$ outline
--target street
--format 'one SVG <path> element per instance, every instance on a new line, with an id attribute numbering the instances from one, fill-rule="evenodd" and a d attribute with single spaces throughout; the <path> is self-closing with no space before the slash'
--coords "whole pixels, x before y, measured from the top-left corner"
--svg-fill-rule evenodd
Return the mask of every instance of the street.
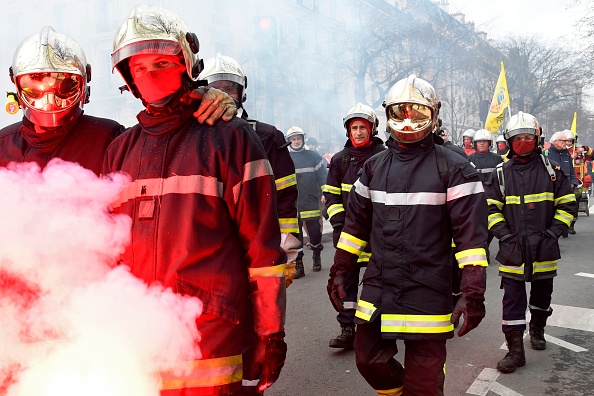
<path id="1" fill-rule="evenodd" d="M 447 343 L 447 352 L 445 396 L 479 395 L 484 396 L 538 396 L 542 395 L 575 396 L 592 394 L 594 385 L 594 271 L 592 243 L 594 239 L 594 218 L 581 212 L 576 227 L 577 234 L 560 240 L 562 258 L 559 262 L 552 304 L 554 311 L 546 327 L 547 349 L 543 351 L 531 350 L 527 335 L 524 340 L 527 363 L 512 374 L 501 374 L 495 368 L 497 363 L 506 353 L 501 325 L 501 305 L 502 293 L 496 263 L 492 263 L 488 270 L 488 284 L 486 298 L 487 315 L 478 327 L 460 339 L 457 335 Z M 288 357 L 280 378 L 265 395 L 269 396 L 321 396 L 325 395 L 360 396 L 376 394 L 360 375 L 356 367 L 354 352 L 328 348 L 329 340 L 339 334 L 340 328 L 326 292 L 326 286 L 334 252 L 330 235 L 325 233 L 321 272 L 312 272 L 311 250 L 307 250 L 304 261 L 306 276 L 295 281 L 287 291 L 288 298 L 286 331 L 288 348 Z M 495 257 L 498 245 L 496 240 L 491 243 L 491 257 Z M 396 358 L 402 362 L 404 343 L 398 341 L 400 350 Z"/>

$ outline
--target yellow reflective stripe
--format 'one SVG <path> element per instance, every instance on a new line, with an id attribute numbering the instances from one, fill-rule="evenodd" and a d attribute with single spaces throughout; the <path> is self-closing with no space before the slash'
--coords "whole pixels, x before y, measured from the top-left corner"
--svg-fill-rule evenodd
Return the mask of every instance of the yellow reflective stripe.
<path id="1" fill-rule="evenodd" d="M 237 355 L 228 357 L 199 360 L 195 360 L 191 362 L 191 370 L 188 374 L 180 375 L 175 375 L 171 372 L 161 372 L 160 375 L 162 381 L 161 390 L 172 390 L 188 388 L 209 387 L 228 385 L 242 380 L 243 375 L 242 368 L 242 355 Z"/>
<path id="2" fill-rule="evenodd" d="M 332 204 L 334 205 L 330 205 L 327 210 L 328 217 L 331 218 L 336 214 L 345 211 L 344 206 L 341 204 Z"/>
<path id="3" fill-rule="evenodd" d="M 537 261 L 533 262 L 533 273 L 544 272 L 551 272 L 557 270 L 557 260 L 550 261 L 546 261 L 540 262 Z M 524 263 L 520 266 L 511 266 L 499 265 L 499 271 L 506 273 L 514 274 L 519 275 L 524 275 Z"/>
<path id="4" fill-rule="evenodd" d="M 455 256 L 456 259 L 460 268 L 462 268 L 467 265 L 484 266 L 488 266 L 486 254 L 486 250 L 483 248 L 474 248 L 472 249 L 467 249 L 456 253 Z"/>
<path id="5" fill-rule="evenodd" d="M 337 187 L 330 185 L 326 184 L 323 191 L 327 193 L 330 193 L 336 195 L 341 195 L 341 189 Z"/>
<path id="6" fill-rule="evenodd" d="M 296 174 L 292 174 L 282 178 L 276 179 L 275 182 L 277 191 L 279 191 L 286 188 L 291 186 L 296 185 Z"/>
<path id="7" fill-rule="evenodd" d="M 543 192 L 545 193 L 533 194 L 529 194 L 524 196 L 524 202 L 526 203 L 530 203 L 548 201 L 554 201 L 554 194 L 551 192 Z"/>
<path id="8" fill-rule="evenodd" d="M 299 231 L 298 223 L 298 219 L 296 218 L 279 218 L 279 224 L 281 232 L 282 233 L 298 233 Z"/>
<path id="9" fill-rule="evenodd" d="M 239 199 L 239 195 L 241 188 L 242 184 L 259 177 L 268 176 L 273 176 L 273 172 L 270 164 L 267 159 L 260 159 L 262 160 L 257 160 L 246 163 L 243 167 L 243 176 L 242 181 L 236 184 L 233 188 L 233 194 L 235 203 L 237 203 Z"/>
<path id="10" fill-rule="evenodd" d="M 502 210 L 504 205 L 503 202 L 496 200 L 488 198 L 487 201 L 488 205 L 494 205 L 500 210 Z"/>
<path id="11" fill-rule="evenodd" d="M 302 219 L 306 219 L 320 217 L 320 210 L 312 210 L 308 211 L 304 211 L 300 212 L 300 216 Z"/>
<path id="12" fill-rule="evenodd" d="M 358 256 L 363 252 L 367 244 L 367 242 L 351 235 L 343 231 L 341 232 L 339 240 L 337 244 L 337 248 L 339 248 Z"/>
<path id="13" fill-rule="evenodd" d="M 520 197 L 518 196 L 506 196 L 505 199 L 505 203 L 508 204 L 520 204 Z"/>
<path id="14" fill-rule="evenodd" d="M 496 223 L 501 222 L 505 222 L 505 218 L 504 218 L 503 214 L 499 213 L 495 213 L 488 216 L 488 229 L 490 230 Z"/>
<path id="15" fill-rule="evenodd" d="M 564 196 L 559 197 L 555 199 L 554 204 L 556 206 L 560 204 L 563 204 L 576 201 L 575 194 L 571 193 L 573 194 L 568 194 Z"/>
<path id="16" fill-rule="evenodd" d="M 358 301 L 357 310 L 355 316 L 363 320 L 368 321 L 369 321 L 371 317 L 376 310 L 377 309 L 373 304 L 368 302 L 361 299 Z"/>
<path id="17" fill-rule="evenodd" d="M 350 192 L 353 186 L 354 185 L 350 184 L 342 183 L 341 186 L 342 191 L 349 192 Z"/>
<path id="18" fill-rule="evenodd" d="M 200 194 L 210 196 L 219 197 L 223 197 L 223 184 L 214 177 L 198 175 L 191 175 L 187 176 L 172 176 L 168 178 L 140 179 L 134 180 L 123 188 L 117 200 L 111 205 L 115 208 L 128 201 L 140 197 L 163 196 L 169 194 Z"/>
<path id="19" fill-rule="evenodd" d="M 362 252 L 359 257 L 358 259 L 358 263 L 364 263 L 369 262 L 370 259 L 372 254 L 367 252 Z"/>
<path id="20" fill-rule="evenodd" d="M 282 277 L 284 274 L 286 264 L 280 264 L 275 266 L 261 267 L 254 267 L 248 268 L 248 274 L 249 278 L 258 276 L 263 277 Z"/>
<path id="21" fill-rule="evenodd" d="M 381 396 L 401 396 L 403 391 L 403 386 L 400 387 L 386 390 L 375 390 L 378 395 Z"/>
<path id="22" fill-rule="evenodd" d="M 555 212 L 554 219 L 556 219 L 564 223 L 569 227 L 574 218 L 574 216 L 564 210 L 558 209 Z"/>
<path id="23" fill-rule="evenodd" d="M 451 321 L 451 314 L 441 315 L 421 315 L 399 314 L 381 314 L 381 331 L 386 333 L 390 332 L 407 333 L 444 333 L 453 331 L 454 327 Z"/>

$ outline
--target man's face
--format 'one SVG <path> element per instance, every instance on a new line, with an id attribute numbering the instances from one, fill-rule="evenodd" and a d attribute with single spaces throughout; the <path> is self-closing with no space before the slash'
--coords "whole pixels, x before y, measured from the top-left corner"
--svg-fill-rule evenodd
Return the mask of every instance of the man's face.
<path id="1" fill-rule="evenodd" d="M 130 72 L 135 84 L 143 99 L 150 104 L 156 103 L 169 96 L 175 93 L 180 89 L 182 82 L 182 76 L 185 71 L 185 66 L 183 60 L 176 56 L 156 54 L 141 54 L 132 56 L 129 61 Z"/>
<path id="2" fill-rule="evenodd" d="M 561 134 L 558 139 L 553 142 L 554 147 L 559 150 L 565 150 L 567 145 L 568 145 L 572 142 L 571 141 L 566 139 L 566 135 L 565 134 Z"/>
<path id="3" fill-rule="evenodd" d="M 228 94 L 229 96 L 237 101 L 241 101 L 239 87 L 239 85 L 231 81 L 222 80 L 212 82 L 209 86 L 215 88 L 224 92 Z"/>
<path id="4" fill-rule="evenodd" d="M 498 149 L 502 151 L 506 149 L 507 148 L 507 144 L 504 142 L 498 142 L 497 145 Z"/>
<path id="5" fill-rule="evenodd" d="M 472 145 L 472 138 L 465 136 L 463 139 L 463 143 L 465 147 L 471 147 Z"/>
<path id="6" fill-rule="evenodd" d="M 476 148 L 478 152 L 483 153 L 487 152 L 489 148 L 489 141 L 482 141 L 482 140 L 476 142 Z"/>
<path id="7" fill-rule="evenodd" d="M 350 134 L 352 139 L 356 142 L 362 144 L 368 139 L 369 135 L 369 131 L 366 126 L 363 122 L 358 120 L 354 120 L 350 125 Z"/>
<path id="8" fill-rule="evenodd" d="M 290 140 L 291 146 L 295 149 L 300 149 L 303 145 L 303 136 L 301 135 L 296 135 L 291 137 L 290 136 Z"/>

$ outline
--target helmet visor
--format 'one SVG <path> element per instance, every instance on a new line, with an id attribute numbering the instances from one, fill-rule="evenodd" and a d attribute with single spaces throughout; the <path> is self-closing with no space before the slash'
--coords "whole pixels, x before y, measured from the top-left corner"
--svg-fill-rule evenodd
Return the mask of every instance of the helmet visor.
<path id="1" fill-rule="evenodd" d="M 388 118 L 387 122 L 394 131 L 411 132 L 415 132 L 424 130 L 432 124 L 432 108 L 421 104 L 411 103 L 398 103 L 389 107 L 388 112 Z"/>
<path id="2" fill-rule="evenodd" d="M 144 54 L 176 55 L 181 53 L 182 49 L 181 45 L 175 41 L 156 39 L 154 40 L 144 40 L 131 43 L 117 50 L 112 56 L 112 63 L 114 67 L 120 62 L 135 55 Z"/>
<path id="3" fill-rule="evenodd" d="M 78 74 L 58 72 L 43 72 L 41 73 L 31 73 L 18 76 L 16 85 L 22 99 L 33 108 L 52 110 L 64 109 L 69 107 L 78 102 L 81 96 L 83 88 L 83 78 Z"/>

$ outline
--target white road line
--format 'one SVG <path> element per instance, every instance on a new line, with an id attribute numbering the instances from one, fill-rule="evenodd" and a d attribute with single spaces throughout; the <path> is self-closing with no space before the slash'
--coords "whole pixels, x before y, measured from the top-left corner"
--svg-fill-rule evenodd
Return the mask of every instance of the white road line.
<path id="1" fill-rule="evenodd" d="M 594 274 L 589 273 L 585 273 L 581 272 L 574 275 L 578 276 L 594 278 Z"/>
<path id="2" fill-rule="evenodd" d="M 575 352 L 583 352 L 588 351 L 588 350 L 579 346 L 570 343 L 552 336 L 545 334 L 545 338 L 548 342 L 556 344 L 562 347 L 566 348 Z"/>
<path id="3" fill-rule="evenodd" d="M 480 396 L 486 396 L 490 391 L 501 396 L 522 396 L 521 394 L 510 389 L 496 382 L 496 381 L 500 374 L 497 370 L 489 368 L 484 368 L 470 387 L 465 393 Z"/>
<path id="4" fill-rule="evenodd" d="M 547 321 L 547 325 L 549 325 L 566 328 L 591 332 L 594 332 L 594 309 L 558 305 L 552 304 L 553 314 Z"/>

